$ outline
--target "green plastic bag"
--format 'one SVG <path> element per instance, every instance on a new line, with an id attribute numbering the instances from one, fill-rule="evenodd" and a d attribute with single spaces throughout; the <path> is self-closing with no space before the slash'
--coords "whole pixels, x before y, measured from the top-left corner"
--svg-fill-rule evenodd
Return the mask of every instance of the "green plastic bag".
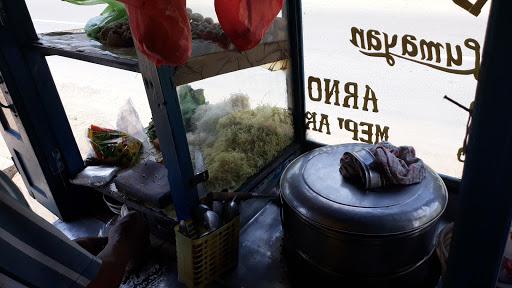
<path id="1" fill-rule="evenodd" d="M 123 4 L 115 0 L 62 0 L 70 3 L 78 5 L 90 5 L 107 4 L 107 6 L 100 15 L 92 18 L 88 21 L 85 27 L 85 31 L 88 37 L 99 40 L 99 34 L 102 29 L 106 26 L 114 23 L 121 22 L 128 22 L 128 15 L 126 10 Z"/>

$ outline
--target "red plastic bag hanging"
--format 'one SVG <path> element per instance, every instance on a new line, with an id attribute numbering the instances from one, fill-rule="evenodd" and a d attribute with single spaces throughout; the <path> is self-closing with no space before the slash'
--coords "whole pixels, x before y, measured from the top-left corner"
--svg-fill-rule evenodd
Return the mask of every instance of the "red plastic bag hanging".
<path id="1" fill-rule="evenodd" d="M 283 6 L 283 0 L 215 0 L 215 9 L 221 26 L 227 36 L 240 51 L 248 50 L 258 45 Z"/>
<path id="2" fill-rule="evenodd" d="M 186 0 L 119 0 L 125 4 L 128 12 L 131 30 L 133 36 L 139 50 L 147 57 L 158 66 L 165 64 L 176 66 L 186 63 L 191 54 L 192 47 L 191 31 L 186 9 Z"/>

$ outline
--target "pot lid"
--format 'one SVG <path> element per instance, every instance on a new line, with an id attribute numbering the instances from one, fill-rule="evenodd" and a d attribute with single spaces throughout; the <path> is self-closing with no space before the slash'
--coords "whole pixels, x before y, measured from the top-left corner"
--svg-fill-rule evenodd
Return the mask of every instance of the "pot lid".
<path id="1" fill-rule="evenodd" d="M 293 161 L 285 170 L 281 178 L 281 198 L 297 213 L 311 223 L 331 229 L 351 233 L 370 235 L 379 235 L 403 233 L 415 230 L 427 225 L 438 218 L 444 210 L 447 204 L 447 190 L 441 178 L 430 168 L 426 165 L 426 176 L 421 183 L 410 185 L 364 190 L 346 181 L 339 171 L 341 155 L 346 152 L 353 152 L 371 145 L 357 143 L 322 147 L 302 155 Z"/>

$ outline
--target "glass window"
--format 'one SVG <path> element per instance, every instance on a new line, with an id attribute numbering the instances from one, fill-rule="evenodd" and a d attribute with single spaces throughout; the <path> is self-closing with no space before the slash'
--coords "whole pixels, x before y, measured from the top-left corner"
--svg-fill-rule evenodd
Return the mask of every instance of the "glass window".
<path id="1" fill-rule="evenodd" d="M 457 160 L 457 152 L 462 145 L 469 113 L 442 98 L 446 95 L 469 108 L 474 97 L 489 7 L 487 3 L 477 17 L 453 2 L 444 0 L 422 1 L 399 0 L 369 1 L 303 0 L 304 62 L 305 66 L 307 139 L 328 144 L 355 142 L 375 143 L 386 139 L 396 145 L 410 145 L 416 147 L 417 155 L 438 172 L 457 177 L 461 177 L 463 164 Z"/>
<path id="2" fill-rule="evenodd" d="M 141 74 L 86 62 L 55 56 L 51 56 L 46 58 L 74 136 L 82 157 L 86 159 L 91 151 L 91 145 L 87 135 L 87 129 L 93 124 L 101 127 L 117 129 L 116 125 L 119 113 L 128 100 L 131 101 L 143 126 L 148 125 L 152 116 L 143 83 Z"/>

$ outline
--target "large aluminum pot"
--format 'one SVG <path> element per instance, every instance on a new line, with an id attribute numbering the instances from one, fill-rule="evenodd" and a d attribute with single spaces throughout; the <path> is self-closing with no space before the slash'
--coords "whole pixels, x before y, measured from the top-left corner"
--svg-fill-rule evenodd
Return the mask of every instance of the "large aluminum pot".
<path id="1" fill-rule="evenodd" d="M 344 145 L 322 147 L 300 156 L 287 167 L 281 179 L 282 220 L 283 224 L 285 246 L 294 250 L 304 259 L 325 271 L 339 275 L 352 277 L 357 276 L 376 279 L 393 277 L 411 271 L 426 261 L 433 253 L 438 220 L 447 205 L 447 190 L 441 179 L 433 170 L 427 167 L 427 175 L 421 183 L 407 186 L 398 186 L 365 191 L 345 181 L 339 170 L 341 157 L 344 152 L 353 152 L 369 146 L 365 144 L 342 144 Z"/>

